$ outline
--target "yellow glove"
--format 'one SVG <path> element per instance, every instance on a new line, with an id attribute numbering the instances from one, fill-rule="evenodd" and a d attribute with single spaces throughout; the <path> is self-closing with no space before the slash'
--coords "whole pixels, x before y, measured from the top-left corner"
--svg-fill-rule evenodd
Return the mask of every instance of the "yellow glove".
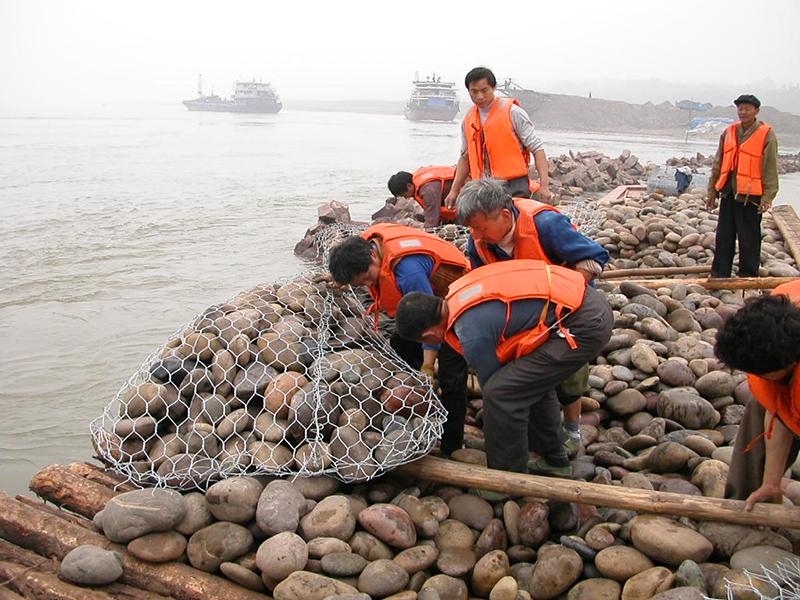
<path id="1" fill-rule="evenodd" d="M 432 378 L 434 378 L 435 369 L 433 364 L 423 364 L 421 367 L 420 371 L 428 376 Z"/>

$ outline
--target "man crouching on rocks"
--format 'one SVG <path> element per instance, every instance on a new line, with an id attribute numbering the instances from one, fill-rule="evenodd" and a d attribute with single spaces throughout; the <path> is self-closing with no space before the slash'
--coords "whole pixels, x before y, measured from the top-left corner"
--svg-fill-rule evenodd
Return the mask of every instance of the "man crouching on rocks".
<path id="1" fill-rule="evenodd" d="M 396 317 L 398 332 L 403 337 L 431 344 L 444 342 L 461 353 L 477 374 L 483 392 L 486 450 L 489 468 L 516 472 L 533 472 L 569 477 L 571 468 L 563 443 L 560 409 L 555 388 L 583 364 L 594 359 L 610 339 L 613 321 L 611 308 L 602 293 L 588 286 L 583 275 L 571 269 L 550 265 L 540 260 L 515 260 L 494 263 L 471 272 L 451 285 L 446 299 L 415 293 L 406 295 L 399 303 Z M 537 452 L 540 458 L 529 460 L 529 449 Z"/>
<path id="2" fill-rule="evenodd" d="M 609 259 L 607 250 L 578 231 L 568 217 L 552 206 L 528 199 L 512 197 L 503 187 L 500 181 L 489 178 L 470 182 L 462 190 L 458 198 L 457 220 L 471 229 L 466 251 L 473 270 L 487 264 L 509 260 L 524 259 L 541 260 L 554 265 L 567 266 L 582 274 L 590 284 L 603 270 Z M 589 367 L 585 365 L 563 381 L 556 392 L 563 408 L 565 436 L 565 445 L 570 456 L 577 454 L 581 446 L 580 428 L 581 404 L 580 397 L 588 391 Z"/>
<path id="3" fill-rule="evenodd" d="M 395 224 L 379 224 L 369 228 L 360 235 L 348 238 L 332 250 L 328 264 L 331 275 L 337 283 L 358 286 L 367 286 L 374 302 L 370 310 L 375 313 L 376 329 L 378 322 L 378 310 L 395 317 L 399 301 L 404 295 L 414 292 L 433 297 L 445 295 L 449 285 L 469 270 L 469 263 L 458 248 L 438 237 L 407 226 Z M 467 396 L 467 366 L 460 354 L 441 341 L 419 344 L 417 340 L 410 342 L 394 334 L 390 340 L 390 345 L 410 366 L 433 377 L 437 358 L 439 365 L 439 381 L 442 391 L 442 403 L 448 414 L 441 443 L 441 452 L 446 456 L 463 446 Z"/>
<path id="4" fill-rule="evenodd" d="M 781 483 L 783 474 L 795 461 L 800 450 L 800 328 L 800 280 L 776 287 L 771 295 L 748 299 L 743 307 L 727 320 L 717 334 L 715 353 L 728 367 L 748 372 L 748 383 L 754 399 L 747 404 L 736 438 L 726 485 L 726 497 L 746 500 L 746 510 L 751 510 L 755 502 L 780 502 L 783 494 Z"/>

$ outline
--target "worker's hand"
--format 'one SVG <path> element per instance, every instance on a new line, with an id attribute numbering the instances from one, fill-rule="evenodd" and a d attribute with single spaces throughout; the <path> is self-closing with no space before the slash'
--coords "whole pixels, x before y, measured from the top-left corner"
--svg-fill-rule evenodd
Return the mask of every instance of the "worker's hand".
<path id="1" fill-rule="evenodd" d="M 542 185 L 537 192 L 537 193 L 541 202 L 548 204 L 552 204 L 553 198 L 554 197 L 548 186 Z"/>
<path id="2" fill-rule="evenodd" d="M 717 205 L 717 197 L 714 193 L 709 193 L 706 200 L 706 207 L 709 211 L 715 209 Z"/>
<path id="3" fill-rule="evenodd" d="M 782 491 L 780 485 L 764 484 L 746 498 L 745 511 L 751 511 L 755 503 L 760 502 L 782 503 Z"/>
<path id="4" fill-rule="evenodd" d="M 758 213 L 760 214 L 764 213 L 770 209 L 772 205 L 772 201 L 763 199 L 759 202 Z"/>
<path id="5" fill-rule="evenodd" d="M 431 378 L 434 378 L 435 370 L 435 368 L 433 364 L 426 364 L 428 363 L 421 365 L 420 371 L 426 375 Z"/>
<path id="6" fill-rule="evenodd" d="M 583 275 L 587 282 L 587 283 L 592 281 L 595 277 L 595 274 L 588 271 L 584 269 L 575 267 L 575 271 Z"/>
<path id="7" fill-rule="evenodd" d="M 454 208 L 456 205 L 458 194 L 451 190 L 444 199 L 443 203 L 446 208 Z"/>

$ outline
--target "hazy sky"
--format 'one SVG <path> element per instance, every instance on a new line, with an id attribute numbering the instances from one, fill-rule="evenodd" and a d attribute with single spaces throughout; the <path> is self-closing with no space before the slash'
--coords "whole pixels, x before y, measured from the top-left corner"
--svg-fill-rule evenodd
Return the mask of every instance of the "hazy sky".
<path id="1" fill-rule="evenodd" d="M 235 79 L 256 77 L 274 82 L 284 99 L 405 99 L 416 70 L 423 76 L 432 70 L 460 83 L 468 69 L 479 64 L 490 66 L 499 77 L 511 76 L 527 87 L 554 92 L 559 82 L 589 79 L 658 79 L 693 83 L 732 84 L 755 82 L 768 77 L 778 84 L 796 84 L 800 79 L 797 61 L 800 54 L 800 2 L 793 0 L 645 1 L 598 0 L 494 2 L 266 1 L 92 1 L 0 0 L 0 114 L 48 111 L 60 108 L 133 102 L 170 102 L 195 96 L 197 75 L 202 72 L 207 89 L 227 96 Z"/>

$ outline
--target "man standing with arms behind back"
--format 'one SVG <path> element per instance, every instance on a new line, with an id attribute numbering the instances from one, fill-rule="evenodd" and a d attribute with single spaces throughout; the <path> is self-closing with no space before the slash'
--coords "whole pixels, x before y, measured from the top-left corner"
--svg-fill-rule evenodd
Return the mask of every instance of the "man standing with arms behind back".
<path id="1" fill-rule="evenodd" d="M 707 209 L 714 210 L 719 196 L 720 202 L 714 259 L 712 265 L 711 277 L 730 277 L 737 238 L 739 243 L 739 263 L 738 276 L 743 277 L 757 277 L 760 264 L 761 228 L 762 214 L 770 208 L 778 190 L 778 172 L 777 168 L 778 146 L 775 134 L 771 126 L 756 119 L 761 104 L 758 98 L 751 94 L 742 94 L 735 100 L 739 121 L 729 126 L 722 135 L 714 160 L 708 189 Z"/>
<path id="2" fill-rule="evenodd" d="M 549 189 L 548 164 L 541 140 L 536 133 L 530 118 L 515 99 L 495 97 L 496 77 L 490 69 L 483 67 L 475 67 L 465 76 L 465 83 L 474 106 L 464 117 L 461 130 L 461 151 L 452 187 L 445 200 L 446 207 L 455 207 L 458 194 L 469 176 L 474 180 L 489 176 L 502 180 L 513 197 L 530 197 L 528 170 L 531 154 L 539 176 L 539 199 L 547 203 L 551 202 L 552 194 Z"/>

